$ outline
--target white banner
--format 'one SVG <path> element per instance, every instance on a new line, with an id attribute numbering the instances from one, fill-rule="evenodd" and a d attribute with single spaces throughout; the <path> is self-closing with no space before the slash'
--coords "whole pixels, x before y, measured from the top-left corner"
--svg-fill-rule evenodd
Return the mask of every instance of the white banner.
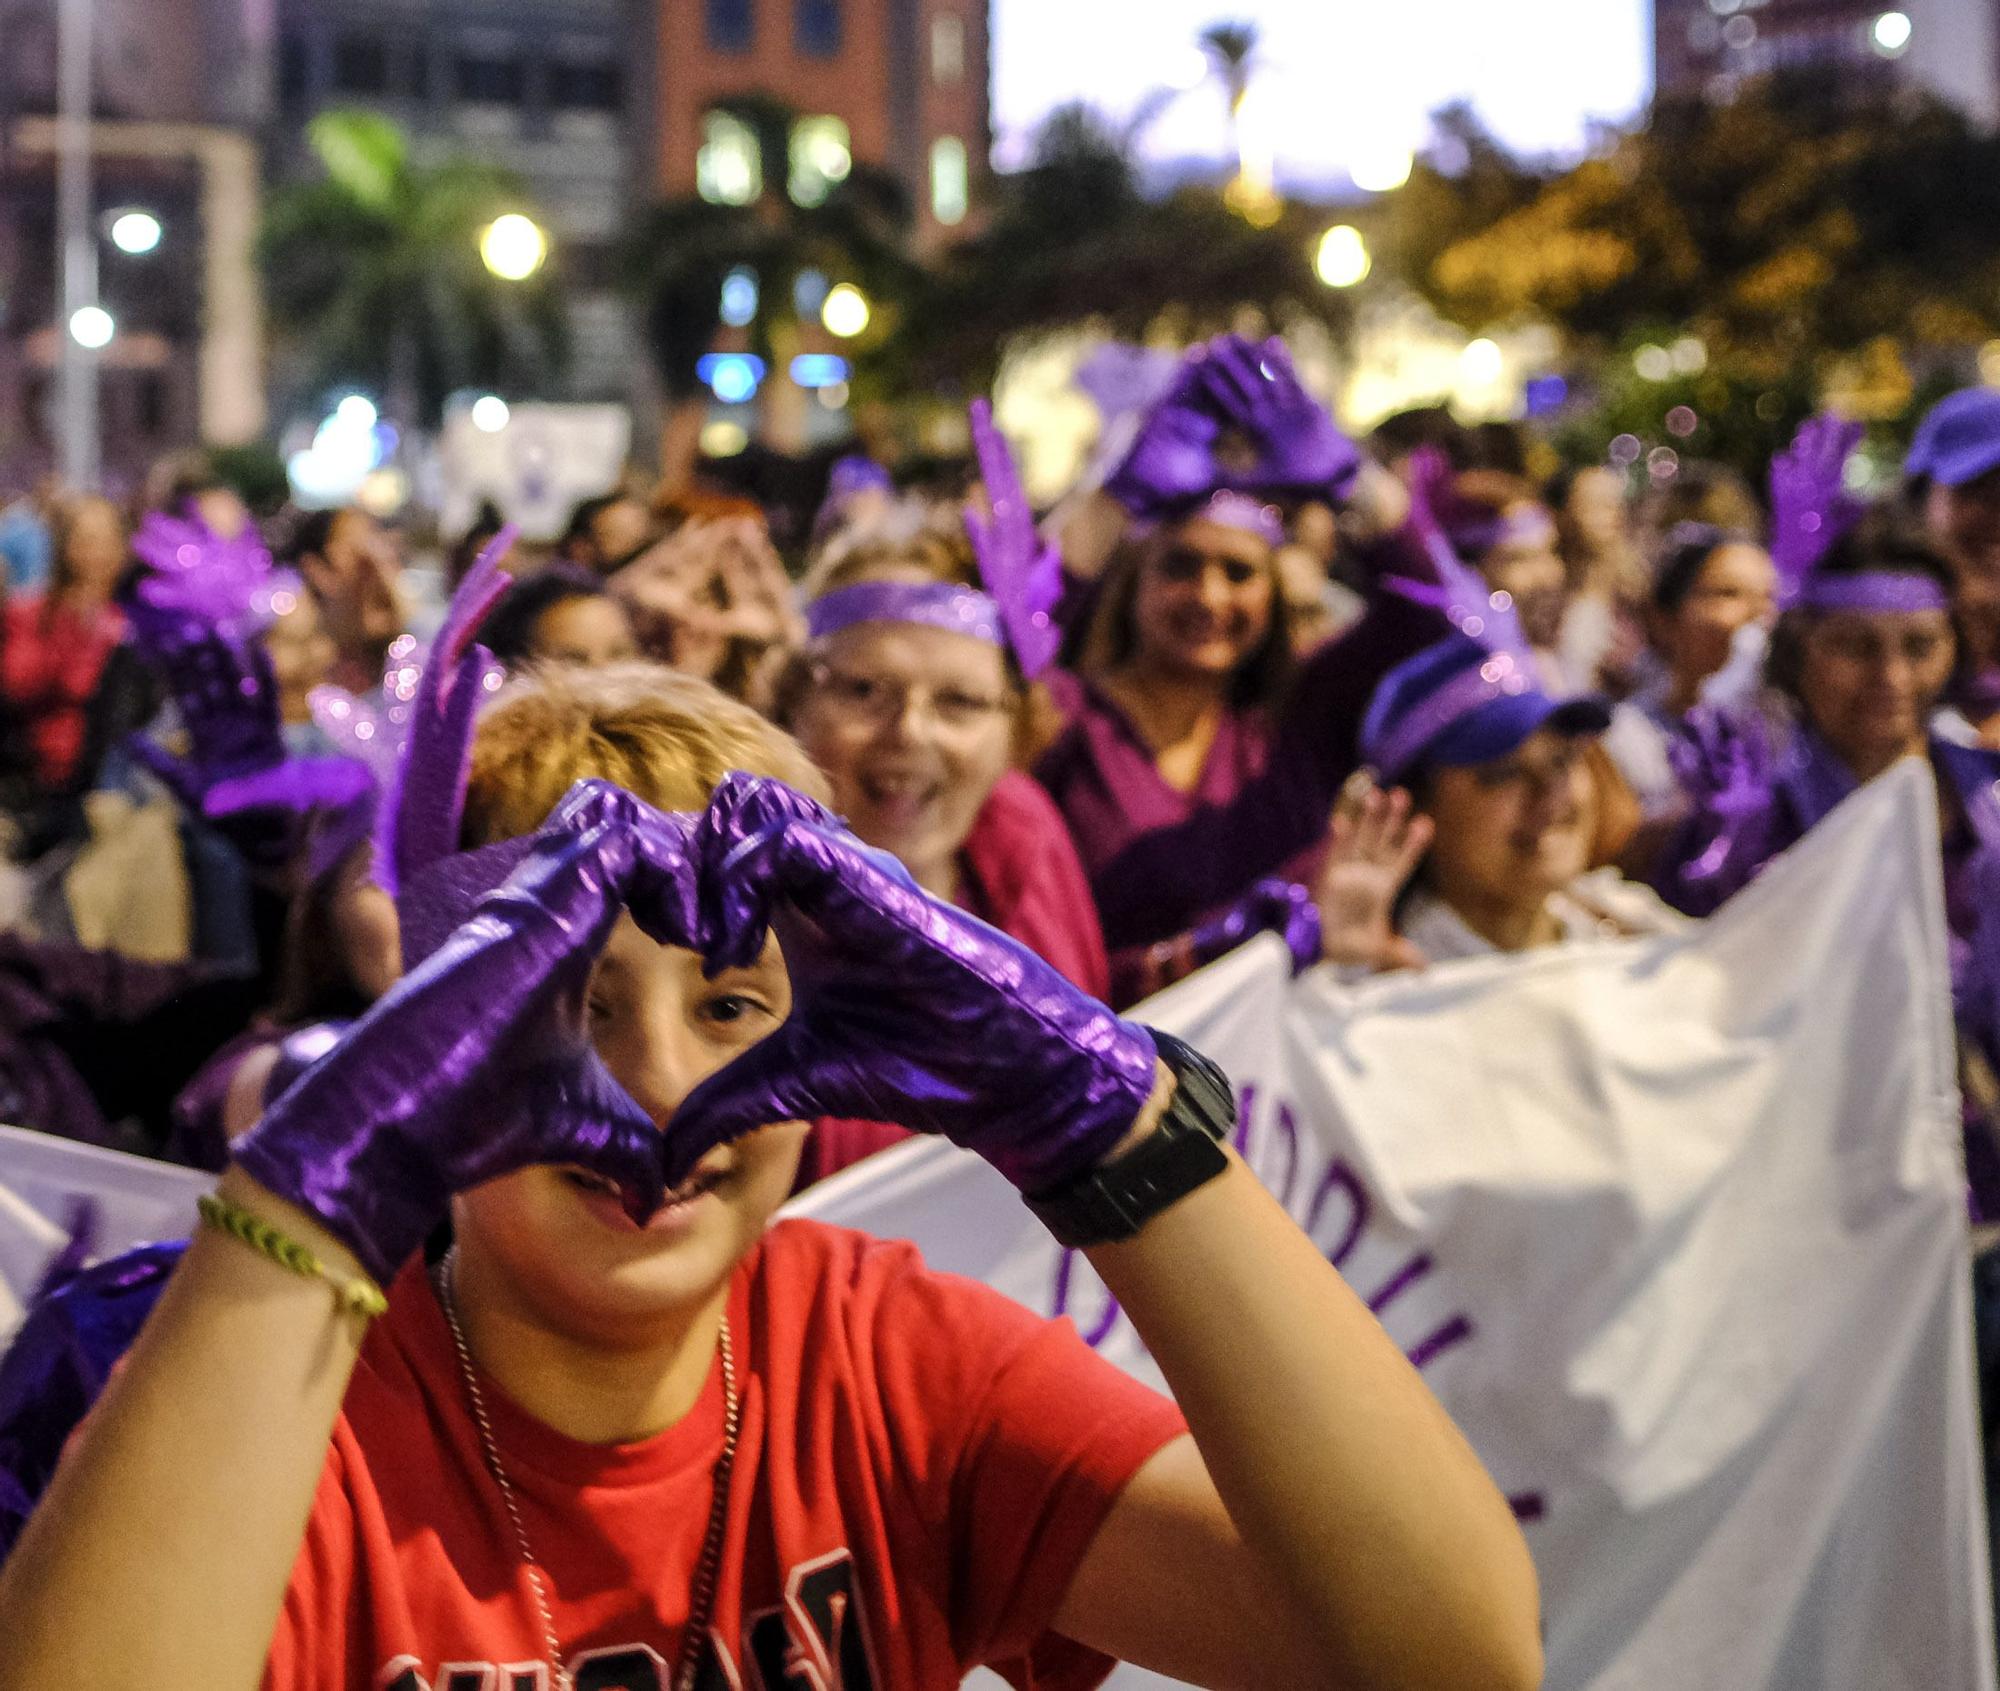
<path id="1" fill-rule="evenodd" d="M 1933 793 L 1914 764 L 1868 787 L 1713 920 L 1667 936 L 1452 964 L 1343 991 L 1323 971 L 1293 984 L 1276 941 L 1259 942 L 1152 1001 L 1141 1014 L 1221 1060 L 1244 1095 L 1240 1148 L 1412 1357 L 1517 1507 L 1542 1574 L 1549 1688 L 1612 1691 L 1993 1691 L 1992 1646 L 1971 1339 L 1968 1255 Z M 1158 1382 L 1140 1341 L 1080 1257 L 1058 1251 L 983 1163 L 927 1141 L 875 1158 L 806 1195 L 793 1211 L 915 1240 L 933 1266 L 979 1277 L 1040 1311 L 1068 1314 L 1101 1353 Z M 1117 1686 L 1166 1682 L 1122 1669 Z"/>
<path id="2" fill-rule="evenodd" d="M 82 1204 L 88 1203 L 95 1256 L 110 1256 L 141 1243 L 187 1236 L 196 1221 L 195 1199 L 215 1183 L 212 1175 L 11 1127 L 0 1127 L 0 1349 L 4 1349 L 51 1258 L 68 1242 Z"/>

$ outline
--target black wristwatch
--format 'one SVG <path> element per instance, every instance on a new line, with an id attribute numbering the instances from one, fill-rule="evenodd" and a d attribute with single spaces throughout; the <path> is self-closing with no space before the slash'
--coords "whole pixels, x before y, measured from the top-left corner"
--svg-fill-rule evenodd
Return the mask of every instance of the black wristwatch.
<path id="1" fill-rule="evenodd" d="M 1154 1216 L 1225 1170 L 1229 1163 L 1223 1146 L 1236 1124 L 1236 1097 L 1227 1076 L 1216 1064 L 1186 1044 L 1157 1030 L 1151 1030 L 1160 1059 L 1177 1078 L 1176 1091 L 1155 1131 L 1128 1152 L 1056 1188 L 1026 1196 L 1029 1207 L 1064 1247 L 1083 1248 L 1130 1238 Z"/>

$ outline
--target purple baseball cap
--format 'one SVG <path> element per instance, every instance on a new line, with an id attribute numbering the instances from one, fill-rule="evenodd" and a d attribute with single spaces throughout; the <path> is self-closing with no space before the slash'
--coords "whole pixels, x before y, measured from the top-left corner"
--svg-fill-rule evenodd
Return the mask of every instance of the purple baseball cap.
<path id="1" fill-rule="evenodd" d="M 1360 737 L 1363 760 L 1385 785 L 1399 781 L 1420 763 L 1458 767 L 1488 762 L 1506 755 L 1544 726 L 1566 736 L 1595 736 L 1608 728 L 1612 716 L 1604 700 L 1584 695 L 1558 701 L 1543 690 L 1521 657 L 1491 650 L 1464 635 L 1452 634 L 1397 666 L 1384 677 L 1373 695 Z"/>
<path id="2" fill-rule="evenodd" d="M 1904 464 L 1907 476 L 1924 476 L 1949 487 L 1960 487 L 2000 467 L 2000 391 L 1983 386 L 1964 388 L 1941 399 L 1920 421 Z"/>

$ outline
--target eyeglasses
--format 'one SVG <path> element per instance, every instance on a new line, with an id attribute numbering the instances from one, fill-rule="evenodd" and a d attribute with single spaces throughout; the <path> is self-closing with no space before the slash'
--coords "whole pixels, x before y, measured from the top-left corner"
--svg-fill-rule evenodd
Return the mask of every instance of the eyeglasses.
<path id="1" fill-rule="evenodd" d="M 930 688 L 904 681 L 846 671 L 822 662 L 814 667 L 813 677 L 816 693 L 825 706 L 850 719 L 881 726 L 906 716 L 913 697 L 921 700 L 931 720 L 949 730 L 969 730 L 1006 711 L 1008 700 L 955 687 Z"/>

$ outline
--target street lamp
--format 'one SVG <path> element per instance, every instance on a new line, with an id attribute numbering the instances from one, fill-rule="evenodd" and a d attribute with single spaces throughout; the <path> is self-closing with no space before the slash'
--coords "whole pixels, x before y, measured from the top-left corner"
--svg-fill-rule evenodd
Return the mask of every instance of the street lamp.
<path id="1" fill-rule="evenodd" d="M 131 209 L 117 213 L 110 222 L 109 235 L 114 246 L 127 255 L 140 256 L 150 254 L 159 246 L 163 231 L 159 219 L 148 211 Z"/>
<path id="2" fill-rule="evenodd" d="M 70 334 L 78 346 L 92 351 L 101 350 L 113 339 L 116 328 L 115 321 L 109 312 L 97 305 L 87 305 L 79 308 L 71 314 L 68 325 Z"/>
<path id="3" fill-rule="evenodd" d="M 821 309 L 822 322 L 829 332 L 840 338 L 854 338 L 865 331 L 873 313 L 866 297 L 854 284 L 842 282 L 828 292 Z"/>
<path id="4" fill-rule="evenodd" d="M 481 258 L 490 272 L 503 280 L 524 281 L 538 271 L 547 257 L 548 240 L 541 228 L 531 219 L 519 213 L 507 213 L 499 217 L 483 231 L 480 243 Z"/>
<path id="5" fill-rule="evenodd" d="M 1315 271 L 1320 280 L 1329 287 L 1339 289 L 1353 287 L 1365 279 L 1372 269 L 1372 258 L 1360 230 L 1350 225 L 1337 225 L 1328 229 L 1321 238 L 1316 252 Z"/>

